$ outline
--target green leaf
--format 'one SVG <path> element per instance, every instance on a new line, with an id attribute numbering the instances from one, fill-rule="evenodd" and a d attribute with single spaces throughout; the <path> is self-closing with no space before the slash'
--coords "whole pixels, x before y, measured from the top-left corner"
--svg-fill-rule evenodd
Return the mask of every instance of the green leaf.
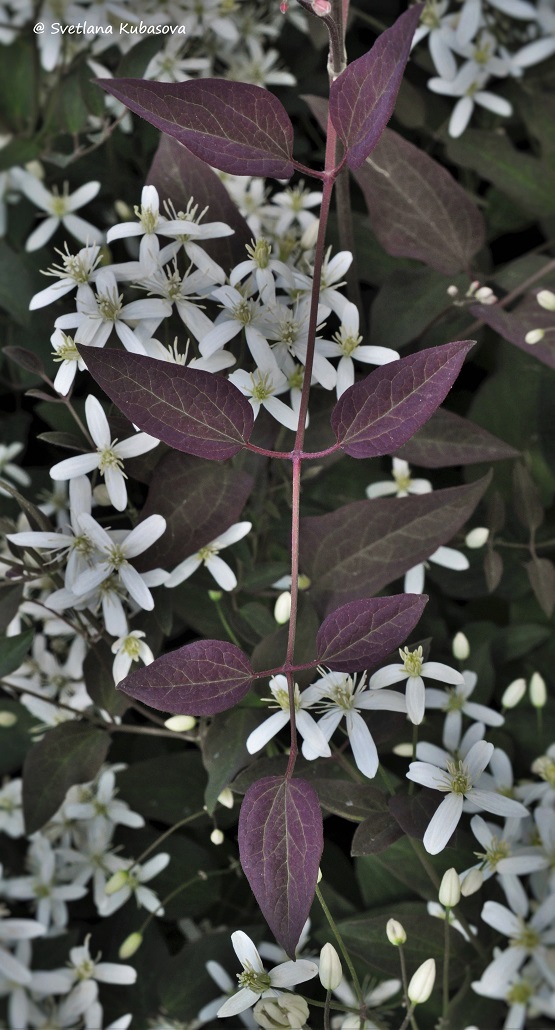
<path id="1" fill-rule="evenodd" d="M 207 730 L 202 739 L 202 756 L 204 766 L 208 773 L 208 783 L 205 790 L 204 799 L 208 813 L 212 816 L 217 804 L 217 799 L 222 790 L 229 785 L 237 773 L 252 760 L 245 746 L 246 739 L 259 722 L 257 714 L 253 709 L 243 708 L 234 708 L 218 714 L 213 717 Z"/>
<path id="2" fill-rule="evenodd" d="M 31 128 L 37 100 L 38 56 L 32 36 L 19 35 L 9 46 L 2 45 L 2 59 L 0 63 L 0 94 L 2 98 L 2 131 L 18 132 L 27 131 Z"/>
<path id="3" fill-rule="evenodd" d="M 35 635 L 34 630 L 28 630 L 20 634 L 8 637 L 4 637 L 0 639 L 0 677 L 6 676 L 18 669 L 26 657 L 31 647 Z"/>
<path id="4" fill-rule="evenodd" d="M 4 308 L 16 322 L 22 325 L 27 325 L 30 319 L 29 304 L 31 298 L 38 288 L 38 279 L 35 266 L 31 258 L 25 254 L 16 253 L 4 240 L 0 240 L 0 306 Z"/>
<path id="5" fill-rule="evenodd" d="M 8 714 L 16 720 L 13 724 L 6 726 L 0 720 L 0 777 L 10 774 L 19 773 L 26 754 L 33 745 L 33 741 L 30 732 L 31 728 L 36 725 L 36 720 L 27 710 L 24 706 L 15 701 L 2 698 L 0 702 L 0 715 Z"/>
<path id="6" fill-rule="evenodd" d="M 103 641 L 99 641 L 89 648 L 83 664 L 83 673 L 87 692 L 97 707 L 106 711 L 113 716 L 120 716 L 126 711 L 130 704 L 130 700 L 121 692 L 116 690 L 112 670 L 114 657 L 108 644 Z"/>
<path id="7" fill-rule="evenodd" d="M 197 812 L 202 813 L 204 806 L 204 792 L 206 781 L 206 775 L 202 767 L 199 755 L 195 752 L 182 752 L 174 754 L 167 754 L 136 763 L 131 767 L 120 772 L 117 779 L 120 798 L 146 818 L 171 825 Z"/>
<path id="8" fill-rule="evenodd" d="M 492 133 L 484 130 L 468 129 L 460 139 L 449 139 L 447 146 L 448 157 L 454 164 L 470 168 L 505 192 L 518 206 L 543 218 L 555 214 L 555 171 L 549 161 L 539 159 L 516 149 L 506 135 Z"/>
<path id="9" fill-rule="evenodd" d="M 548 627 L 534 624 L 512 625 L 498 632 L 493 644 L 492 653 L 493 660 L 496 665 L 508 663 L 523 657 L 533 651 L 550 638 L 551 632 Z"/>
<path id="10" fill-rule="evenodd" d="M 398 269 L 388 276 L 378 292 L 371 309 L 371 342 L 373 346 L 394 347 L 397 351 L 417 338 L 441 313 L 452 312 L 452 303 L 447 293 L 447 287 L 451 284 L 457 285 L 464 294 L 469 280 L 463 275 L 447 277 L 431 269 L 419 267 L 414 269 Z M 458 333 L 450 328 L 447 338 L 456 339 Z"/>
<path id="11" fill-rule="evenodd" d="M 110 741 L 108 735 L 102 730 L 83 722 L 69 721 L 48 730 L 43 738 L 27 753 L 23 774 L 23 805 L 26 833 L 31 834 L 42 828 L 55 813 L 64 800 L 67 792 L 71 786 L 92 781 L 106 757 Z"/>

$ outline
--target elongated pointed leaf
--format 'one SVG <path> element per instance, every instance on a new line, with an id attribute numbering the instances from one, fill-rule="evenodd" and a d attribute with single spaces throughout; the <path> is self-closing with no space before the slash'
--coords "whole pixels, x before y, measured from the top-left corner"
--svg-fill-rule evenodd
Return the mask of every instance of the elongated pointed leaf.
<path id="1" fill-rule="evenodd" d="M 555 327 L 555 315 L 540 307 L 534 295 L 527 295 L 514 311 L 507 311 L 498 305 L 472 305 L 470 309 L 471 313 L 509 342 L 549 367 L 555 370 L 555 349 L 553 331 Z M 550 330 L 541 341 L 533 345 L 526 343 L 526 334 L 533 329 Z"/>
<path id="2" fill-rule="evenodd" d="M 399 17 L 395 23 L 381 34 L 369 52 L 350 64 L 332 84 L 330 91 L 330 115 L 334 128 L 347 148 L 347 162 L 350 168 L 358 168 L 375 147 L 392 114 L 409 55 L 412 39 L 422 11 L 422 5 L 416 5 Z"/>
<path id="3" fill-rule="evenodd" d="M 486 462 L 518 457 L 519 451 L 470 420 L 446 409 L 440 407 L 425 424 L 398 452 L 398 456 L 425 468 L 437 468 Z"/>
<path id="4" fill-rule="evenodd" d="M 271 776 L 258 781 L 249 788 L 243 801 L 239 822 L 239 847 L 241 864 L 258 904 L 276 939 L 290 956 L 294 957 L 297 944 L 313 900 L 323 846 L 322 818 L 317 793 L 308 781 L 301 779 L 288 780 L 281 777 Z"/>
<path id="5" fill-rule="evenodd" d="M 69 788 L 76 784 L 85 783 L 93 779 L 106 757 L 110 742 L 109 734 L 85 722 L 68 721 L 48 730 L 42 740 L 32 746 L 26 757 L 23 774 L 23 805 L 26 833 L 31 834 L 42 828 L 54 814 L 62 803 Z"/>
<path id="6" fill-rule="evenodd" d="M 468 269 L 471 259 L 485 242 L 485 222 L 476 204 L 445 168 L 424 152 L 395 132 L 386 129 L 371 157 L 354 173 L 368 207 L 373 231 L 386 251 L 393 256 L 414 258 L 447 275 Z"/>
<path id="7" fill-rule="evenodd" d="M 490 482 L 491 473 L 472 484 L 433 492 L 424 495 L 399 498 L 356 501 L 325 515 L 305 517 L 301 522 L 301 565 L 312 580 L 311 599 L 319 611 L 327 613 L 342 604 L 374 594 L 418 563 L 426 560 L 439 546 L 447 543 L 471 515 Z"/>
<path id="8" fill-rule="evenodd" d="M 328 615 L 320 627 L 317 640 L 317 654 L 319 663 L 341 672 L 351 673 L 363 670 L 377 664 L 406 639 L 418 622 L 428 599 L 426 595 L 401 594 L 383 598 L 368 598 L 347 603 Z"/>
<path id="9" fill-rule="evenodd" d="M 175 138 L 194 154 L 209 164 L 231 174 L 269 176 L 288 179 L 292 174 L 293 127 L 283 105 L 267 89 L 246 83 L 207 78 L 177 83 L 165 83 L 123 78 L 96 81 L 100 86 L 161 131 Z"/>
<path id="10" fill-rule="evenodd" d="M 471 341 L 461 341 L 425 350 L 382 366 L 343 393 L 332 413 L 331 422 L 338 441 L 347 454 L 360 459 L 391 453 L 399 448 L 428 420 L 444 399 L 456 378 L 466 355 L 473 345 Z"/>
<path id="11" fill-rule="evenodd" d="M 254 420 L 251 406 L 237 388 L 221 376 L 199 370 L 171 364 L 125 351 L 87 347 L 79 347 L 89 371 L 110 398 L 127 417 L 143 431 L 161 440 L 177 450 L 213 460 L 223 460 L 236 454 L 249 439 Z"/>
<path id="12" fill-rule="evenodd" d="M 247 657 L 239 647 L 228 642 L 216 640 L 199 640 L 164 655 L 148 666 L 140 668 L 128 676 L 118 685 L 118 689 L 158 710 L 175 714 L 211 715 L 232 707 L 245 696 L 249 689 L 254 673 Z"/>

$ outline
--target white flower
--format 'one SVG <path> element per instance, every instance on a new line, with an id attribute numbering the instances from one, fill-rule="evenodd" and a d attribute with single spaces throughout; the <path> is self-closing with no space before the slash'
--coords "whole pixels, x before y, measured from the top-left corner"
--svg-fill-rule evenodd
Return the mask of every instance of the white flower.
<path id="1" fill-rule="evenodd" d="M 77 597 L 85 597 L 116 572 L 123 586 L 138 605 L 145 610 L 153 610 L 154 601 L 145 581 L 146 574 L 141 574 L 131 565 L 129 560 L 144 552 L 162 535 L 166 527 L 166 520 L 161 515 L 151 515 L 140 523 L 121 539 L 115 539 L 89 515 L 83 514 L 79 519 L 82 529 L 95 544 L 100 554 L 101 560 L 96 563 L 95 567 L 80 574 L 72 585 L 72 590 Z"/>
<path id="2" fill-rule="evenodd" d="M 320 353 L 327 358 L 334 357 L 340 358 L 337 370 L 336 391 L 338 398 L 355 382 L 355 371 L 354 360 L 367 364 L 382 365 L 399 359 L 398 352 L 390 348 L 362 345 L 362 338 L 359 334 L 359 312 L 357 306 L 347 301 L 343 306 L 340 329 L 334 336 L 333 341 L 321 341 L 319 347 Z"/>
<path id="3" fill-rule="evenodd" d="M 135 984 L 137 977 L 137 972 L 131 967 L 120 963 L 102 962 L 92 959 L 89 948 L 90 934 L 85 938 L 85 944 L 69 949 L 70 967 L 68 971 L 73 980 L 80 983 L 92 980 L 102 983 L 107 983 L 125 985 Z"/>
<path id="4" fill-rule="evenodd" d="M 327 251 L 321 269 L 321 277 L 319 303 L 322 308 L 322 315 L 318 317 L 326 318 L 331 310 L 341 319 L 347 301 L 346 297 L 339 292 L 339 287 L 346 285 L 343 279 L 352 263 L 353 257 L 352 253 L 348 251 L 342 251 L 331 257 L 331 246 Z M 308 276 L 294 271 L 295 291 L 302 296 L 310 297 L 312 290 L 313 276 Z"/>
<path id="5" fill-rule="evenodd" d="M 448 17 L 449 0 L 427 0 L 421 15 L 420 24 L 416 30 L 413 40 L 411 49 L 427 36 L 430 54 L 439 75 L 446 79 L 453 79 L 457 70 L 457 64 L 450 46 L 452 35 L 451 27 L 452 15 Z"/>
<path id="6" fill-rule="evenodd" d="M 277 218 L 273 231 L 277 237 L 283 236 L 290 227 L 297 222 L 303 232 L 310 225 L 318 220 L 317 216 L 312 213 L 311 209 L 320 205 L 322 200 L 322 191 L 309 191 L 304 188 L 304 182 L 300 181 L 297 186 L 289 187 L 283 192 L 275 194 L 271 199 L 271 203 L 264 211 L 269 215 Z"/>
<path id="7" fill-rule="evenodd" d="M 236 983 L 232 979 L 224 968 L 218 963 L 210 959 L 206 964 L 207 971 L 210 976 L 223 993 L 223 994 L 206 1005 L 198 1012 L 197 1019 L 202 1023 L 210 1022 L 214 1019 L 222 1005 L 227 999 L 235 994 Z M 250 1011 L 245 1011 L 238 1014 L 239 1020 L 250 1030 L 255 1030 L 257 1025 Z"/>
<path id="8" fill-rule="evenodd" d="M 527 959 L 533 957 L 534 962 L 540 969 L 553 991 L 555 987 L 555 975 L 550 964 L 550 954 L 555 938 L 555 894 L 550 894 L 542 903 L 528 920 L 495 901 L 487 901 L 482 910 L 481 917 L 492 928 L 508 937 L 510 941 L 510 947 L 500 953 L 484 971 L 481 980 L 483 985 L 510 981 Z"/>
<path id="9" fill-rule="evenodd" d="M 247 535 L 252 527 L 252 522 L 241 522 L 233 525 L 221 535 L 208 543 L 195 554 L 187 558 L 176 567 L 165 582 L 165 586 L 171 588 L 177 586 L 192 575 L 202 564 L 206 566 L 222 590 L 231 591 L 237 586 L 237 579 L 230 567 L 219 556 L 220 550 L 237 542 Z"/>
<path id="10" fill-rule="evenodd" d="M 142 660 L 145 665 L 151 664 L 154 660 L 154 656 L 150 648 L 141 638 L 145 636 L 144 631 L 134 630 L 127 635 L 116 640 L 112 645 L 112 651 L 116 656 L 113 665 L 113 671 L 114 681 L 116 685 L 126 677 L 134 661 Z"/>
<path id="11" fill-rule="evenodd" d="M 372 1009 L 383 1005 L 392 999 L 401 989 L 401 981 L 397 979 L 389 979 L 382 982 L 372 989 L 365 992 L 363 999 L 365 1008 Z M 345 1005 L 355 1009 L 359 1009 L 359 1003 L 353 987 L 344 979 L 333 991 L 334 995 Z M 359 1030 L 361 1023 L 360 1014 L 354 1012 L 346 1016 L 344 1014 L 334 1017 L 332 1025 L 340 1030 Z M 363 1024 L 364 1030 L 376 1030 L 376 1024 L 368 1018 Z M 396 941 L 403 944 L 406 939 L 406 934 L 403 941 Z"/>
<path id="12" fill-rule="evenodd" d="M 521 821 L 510 818 L 506 820 L 502 830 L 496 825 L 487 823 L 481 816 L 475 815 L 471 820 L 470 825 L 473 833 L 484 851 L 475 853 L 480 862 L 476 867 L 481 871 L 484 881 L 495 875 L 506 896 L 508 903 L 514 911 L 521 915 L 526 915 L 528 908 L 527 895 L 518 877 L 526 875 L 547 868 L 550 860 L 538 850 L 532 852 L 527 848 L 518 845 Z"/>
<path id="13" fill-rule="evenodd" d="M 17 485 L 25 486 L 29 486 L 31 482 L 30 476 L 23 470 L 13 463 L 12 459 L 20 453 L 24 447 L 24 443 L 13 443 L 8 445 L 0 444 L 0 477 L 5 474 L 9 476 L 15 481 Z M 0 488 L 0 494 L 7 493 Z"/>
<path id="14" fill-rule="evenodd" d="M 100 259 L 100 246 L 96 245 L 87 246 L 79 251 L 76 255 L 70 254 L 66 243 L 64 251 L 56 250 L 61 257 L 62 265 L 54 265 L 42 274 L 58 278 L 57 282 L 34 295 L 31 299 L 29 306 L 30 310 L 36 310 L 56 301 L 74 289 L 90 283 Z"/>
<path id="15" fill-rule="evenodd" d="M 461 736 L 463 713 L 471 719 L 482 722 L 489 726 L 498 727 L 504 723 L 504 717 L 499 713 L 488 707 L 468 700 L 477 683 L 477 674 L 466 669 L 462 674 L 464 682 L 451 687 L 448 691 L 441 691 L 435 688 L 426 688 L 425 697 L 425 708 L 440 709 L 446 713 L 443 734 L 443 743 L 448 750 L 452 750 Z"/>
<path id="16" fill-rule="evenodd" d="M 64 807 L 64 815 L 71 820 L 90 821 L 94 823 L 93 832 L 97 830 L 97 824 L 101 829 L 119 824 L 134 828 L 140 828 L 144 826 L 144 820 L 142 816 L 130 810 L 128 803 L 116 799 L 117 791 L 115 784 L 115 769 L 105 769 L 99 776 L 97 784 L 79 787 L 81 800 L 74 800 L 68 795 Z"/>
<path id="17" fill-rule="evenodd" d="M 298 426 L 298 413 L 283 402 L 275 395 L 286 391 L 289 386 L 287 378 L 275 365 L 267 370 L 258 369 L 250 373 L 241 369 L 229 374 L 228 379 L 248 398 L 256 417 L 263 406 L 279 423 L 295 433 Z"/>
<path id="18" fill-rule="evenodd" d="M 78 369 L 82 372 L 86 367 L 85 363 L 80 354 L 72 337 L 64 333 L 59 329 L 55 329 L 50 339 L 54 349 L 52 353 L 55 361 L 61 363 L 54 381 L 54 389 L 64 397 L 69 393 Z"/>
<path id="19" fill-rule="evenodd" d="M 25 831 L 22 808 L 22 779 L 16 778 L 5 783 L 0 790 L 0 831 L 15 839 L 24 835 Z"/>
<path id="20" fill-rule="evenodd" d="M 213 299 L 221 302 L 224 308 L 213 327 L 200 339 L 199 350 L 204 358 L 210 357 L 215 351 L 219 350 L 244 330 L 247 344 L 256 365 L 267 370 L 276 363 L 266 338 L 268 315 L 266 308 L 246 295 L 246 288 L 243 293 L 234 287 L 226 285 L 215 289 L 212 294 Z"/>
<path id="21" fill-rule="evenodd" d="M 528 814 L 527 809 L 518 802 L 489 791 L 478 789 L 474 786 L 490 761 L 493 750 L 493 745 L 484 741 L 477 741 L 469 751 L 464 761 L 456 761 L 450 758 L 445 761 L 443 768 L 419 761 L 411 763 L 406 777 L 424 786 L 441 791 L 447 794 L 432 818 L 423 839 L 425 849 L 431 854 L 437 854 L 446 846 L 455 830 L 462 815 L 464 798 L 471 800 L 477 807 L 495 814 L 522 818 Z"/>
<path id="22" fill-rule="evenodd" d="M 83 454 L 66 459 L 53 466 L 49 473 L 54 480 L 67 480 L 84 475 L 96 469 L 103 475 L 111 502 L 118 511 L 123 511 L 127 505 L 127 493 L 123 468 L 123 460 L 143 454 L 158 446 L 159 440 L 145 433 L 138 433 L 121 442 L 112 441 L 109 424 L 101 404 L 94 395 L 88 395 L 85 404 L 85 410 L 88 428 L 96 448 L 95 452 Z"/>
<path id="23" fill-rule="evenodd" d="M 31 870 L 31 875 L 5 881 L 3 889 L 7 897 L 22 900 L 34 901 L 38 921 L 47 929 L 52 925 L 58 930 L 66 927 L 68 920 L 67 902 L 84 897 L 87 892 L 86 888 L 76 883 L 60 882 L 60 871 L 56 861 L 56 854 L 47 838 L 37 833 L 31 843 L 28 854 L 28 863 Z"/>
<path id="24" fill-rule="evenodd" d="M 234 286 L 250 274 L 254 275 L 260 298 L 263 302 L 271 304 L 275 302 L 275 288 L 274 273 L 281 276 L 292 288 L 293 283 L 291 269 L 283 262 L 271 256 L 273 246 L 262 236 L 245 247 L 250 258 L 236 265 L 230 275 L 230 284 Z"/>
<path id="25" fill-rule="evenodd" d="M 425 687 L 423 677 L 428 677 L 432 679 L 455 685 L 464 685 L 464 679 L 461 673 L 442 663 L 432 662 L 424 662 L 422 647 L 420 646 L 414 651 L 410 652 L 407 647 L 399 650 L 402 666 L 392 665 L 381 668 L 371 676 L 369 685 L 371 689 L 380 689 L 407 679 L 406 697 L 407 711 L 410 721 L 417 725 L 423 720 L 425 708 Z"/>
<path id="26" fill-rule="evenodd" d="M 68 185 L 64 182 L 64 192 L 60 195 L 56 190 L 50 191 L 33 175 L 23 169 L 18 169 L 16 179 L 17 186 L 27 197 L 49 216 L 35 229 L 27 240 L 25 250 L 30 251 L 37 250 L 47 242 L 61 223 L 76 239 L 85 244 L 94 244 L 102 242 L 102 234 L 98 229 L 74 214 L 74 212 L 90 202 L 97 194 L 101 186 L 100 182 L 92 181 L 85 184 L 69 195 Z"/>
<path id="27" fill-rule="evenodd" d="M 366 489 L 366 496 L 370 499 L 394 495 L 398 497 L 403 497 L 413 494 L 419 495 L 432 491 L 432 484 L 426 479 L 413 479 L 409 465 L 404 459 L 393 457 L 392 462 L 392 474 L 393 480 L 383 481 L 370 484 Z"/>
<path id="28" fill-rule="evenodd" d="M 358 685 L 355 677 L 341 672 L 328 671 L 323 677 L 304 691 L 302 696 L 306 706 L 318 705 L 326 712 L 318 723 L 318 727 L 328 742 L 344 716 L 346 720 L 346 728 L 356 765 L 365 776 L 373 778 L 378 770 L 379 760 L 377 750 L 368 725 L 359 713 L 360 710 L 384 710 L 406 712 L 406 702 L 402 694 L 390 690 L 374 691 L 366 689 L 366 674 L 362 674 Z M 306 758 L 316 758 L 317 754 L 311 755 L 309 747 L 302 750 Z"/>
<path id="29" fill-rule="evenodd" d="M 276 966 L 269 973 L 265 970 L 258 952 L 252 940 L 242 931 L 237 931 L 232 934 L 232 943 L 237 956 L 243 967 L 243 972 L 238 975 L 240 988 L 236 994 L 225 1002 L 217 1012 L 218 1017 L 235 1016 L 251 1007 L 261 998 L 265 999 L 278 997 L 282 989 L 302 983 L 318 975 L 318 967 L 316 963 L 307 960 L 289 961 Z"/>
<path id="30" fill-rule="evenodd" d="M 469 568 L 469 564 L 468 560 L 464 554 L 456 549 L 444 546 L 440 546 L 426 561 L 415 566 L 407 571 L 404 578 L 404 591 L 407 593 L 422 593 L 424 588 L 425 570 L 428 562 L 456 571 L 464 571 Z"/>
<path id="31" fill-rule="evenodd" d="M 164 915 L 164 910 L 152 888 L 143 886 L 167 867 L 171 856 L 167 853 L 160 853 L 142 865 L 127 859 L 119 864 L 119 868 L 112 878 L 107 882 L 105 896 L 99 906 L 99 915 L 106 917 L 111 915 L 126 903 L 129 898 L 134 895 L 138 906 L 143 907 L 153 914 L 160 917 Z"/>
<path id="32" fill-rule="evenodd" d="M 261 723 L 247 738 L 246 747 L 250 754 L 257 753 L 265 744 L 290 722 L 290 710 L 287 677 L 281 673 L 271 678 L 269 685 L 274 699 L 280 710 Z M 331 751 L 325 736 L 312 717 L 306 710 L 313 703 L 305 690 L 302 694 L 296 683 L 294 687 L 295 714 L 296 728 L 303 738 L 302 752 L 305 758 L 312 760 L 318 757 L 330 757 Z"/>
<path id="33" fill-rule="evenodd" d="M 447 80 L 440 78 L 433 78 L 428 81 L 428 87 L 436 93 L 459 98 L 452 112 L 448 130 L 451 137 L 456 138 L 463 134 L 472 116 L 475 103 L 505 118 L 512 114 L 512 105 L 505 99 L 483 89 L 489 77 L 488 73 L 481 69 L 477 69 L 474 61 L 467 61 L 459 70 L 455 78 L 451 80 Z"/>

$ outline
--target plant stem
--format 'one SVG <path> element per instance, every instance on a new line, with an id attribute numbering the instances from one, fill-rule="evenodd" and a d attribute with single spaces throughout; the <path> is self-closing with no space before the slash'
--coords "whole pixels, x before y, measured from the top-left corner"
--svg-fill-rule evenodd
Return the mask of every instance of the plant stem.
<path id="1" fill-rule="evenodd" d="M 318 885 L 316 885 L 316 895 L 338 944 L 340 950 L 350 973 L 359 1005 L 362 1006 L 364 1000 L 359 979 L 349 954 L 345 946 L 334 919 L 324 899 L 321 891 Z"/>
<path id="2" fill-rule="evenodd" d="M 442 1030 L 447 1030 L 448 1026 L 449 992 L 449 972 L 450 950 L 450 917 L 451 909 L 446 907 L 445 914 L 445 918 L 443 968 L 443 1000 L 442 1015 L 443 1021 L 442 1026 Z"/>

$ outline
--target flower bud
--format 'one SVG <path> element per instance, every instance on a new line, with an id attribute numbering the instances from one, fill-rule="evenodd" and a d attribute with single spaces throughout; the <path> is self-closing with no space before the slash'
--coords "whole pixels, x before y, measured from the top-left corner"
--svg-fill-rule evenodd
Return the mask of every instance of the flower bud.
<path id="1" fill-rule="evenodd" d="M 127 959 L 136 953 L 142 944 L 143 938 L 142 934 L 138 932 L 133 932 L 123 942 L 120 947 L 118 953 L 120 959 Z"/>
<path id="2" fill-rule="evenodd" d="M 116 893 L 125 887 L 128 881 L 128 870 L 121 869 L 114 873 L 107 882 L 105 886 L 105 892 L 108 896 Z"/>
<path id="3" fill-rule="evenodd" d="M 335 990 L 342 981 L 343 975 L 341 963 L 337 951 L 331 943 L 326 943 L 321 950 L 319 968 L 319 977 L 323 987 L 327 990 Z"/>
<path id="4" fill-rule="evenodd" d="M 413 758 L 414 754 L 414 745 L 410 742 L 404 742 L 396 745 L 392 749 L 394 754 L 400 757 L 409 758 Z"/>
<path id="5" fill-rule="evenodd" d="M 465 536 L 465 545 L 471 549 L 478 549 L 484 546 L 488 539 L 490 530 L 486 527 L 475 527 Z"/>
<path id="6" fill-rule="evenodd" d="M 283 994 L 278 997 L 258 1001 L 253 1010 L 254 1019 L 258 1025 L 266 1030 L 285 1030 L 285 1028 L 292 1028 L 292 1030 L 303 1030 L 309 1017 L 309 1008 L 304 998 L 293 994 Z"/>
<path id="7" fill-rule="evenodd" d="M 208 593 L 209 599 L 215 603 L 217 603 L 221 600 L 223 595 L 222 591 L 214 590 L 209 590 Z"/>
<path id="8" fill-rule="evenodd" d="M 319 227 L 319 220 L 312 221 L 303 232 L 300 242 L 301 248 L 304 250 L 312 250 L 316 243 Z"/>
<path id="9" fill-rule="evenodd" d="M 318 16 L 323 17 L 328 16 L 331 12 L 331 3 L 327 0 L 312 0 L 312 7 L 313 13 Z"/>
<path id="10" fill-rule="evenodd" d="M 461 895 L 465 897 L 469 896 L 481 889 L 484 880 L 483 873 L 478 869 L 470 869 L 461 881 Z"/>
<path id="11" fill-rule="evenodd" d="M 96 504 L 102 507 L 110 506 L 112 503 L 105 484 L 101 483 L 96 486 L 93 491 L 93 498 Z"/>
<path id="12" fill-rule="evenodd" d="M 434 985 L 436 973 L 436 967 L 434 958 L 430 958 L 420 965 L 410 980 L 407 991 L 409 1000 L 415 1005 L 425 1003 L 429 998 L 432 992 Z"/>
<path id="13" fill-rule="evenodd" d="M 521 701 L 526 692 L 526 682 L 524 678 L 519 678 L 511 682 L 504 692 L 501 699 L 501 704 L 503 708 L 513 708 Z"/>
<path id="14" fill-rule="evenodd" d="M 537 328 L 529 331 L 525 335 L 525 343 L 529 345 L 534 345 L 541 341 L 545 335 L 545 331 L 541 328 Z"/>
<path id="15" fill-rule="evenodd" d="M 129 205 L 125 202 L 119 199 L 114 202 L 114 208 L 116 213 L 121 220 L 128 221 L 133 219 L 133 212 Z"/>
<path id="16" fill-rule="evenodd" d="M 444 873 L 439 890 L 439 902 L 446 908 L 452 909 L 459 903 L 461 894 L 461 888 L 459 876 L 454 868 L 450 868 Z"/>
<path id="17" fill-rule="evenodd" d="M 386 933 L 389 941 L 392 945 L 397 946 L 403 945 L 406 941 L 407 938 L 405 930 L 401 923 L 393 918 L 390 918 L 387 923 L 386 928 Z"/>
<path id="18" fill-rule="evenodd" d="M 533 706 L 537 708 L 541 708 L 545 706 L 547 699 L 547 691 L 545 681 L 539 672 L 534 672 L 530 680 L 529 691 L 530 700 Z"/>
<path id="19" fill-rule="evenodd" d="M 555 293 L 549 290 L 540 290 L 537 295 L 537 301 L 542 308 L 549 311 L 555 311 Z"/>
<path id="20" fill-rule="evenodd" d="M 280 625 L 284 625 L 289 621 L 291 610 L 291 594 L 288 590 L 280 594 L 276 601 L 274 608 L 274 620 Z"/>
<path id="21" fill-rule="evenodd" d="M 165 720 L 164 725 L 167 729 L 176 732 L 184 732 L 192 730 L 196 724 L 196 720 L 194 717 L 186 715 L 176 715 Z"/>
<path id="22" fill-rule="evenodd" d="M 217 846 L 221 845 L 224 841 L 224 836 L 223 832 L 219 829 L 215 828 L 210 835 L 210 839 L 213 844 Z"/>
<path id="23" fill-rule="evenodd" d="M 458 287 L 454 284 L 451 284 L 447 289 L 447 295 L 453 299 L 457 297 L 459 293 Z"/>
<path id="24" fill-rule="evenodd" d="M 0 711 L 0 728 L 11 728 L 17 721 L 17 716 L 15 713 L 7 711 Z"/>
<path id="25" fill-rule="evenodd" d="M 460 660 L 465 660 L 469 657 L 470 651 L 470 645 L 466 635 L 462 632 L 457 632 L 453 640 L 452 649 L 454 657 Z"/>
<path id="26" fill-rule="evenodd" d="M 223 806 L 229 809 L 232 809 L 234 805 L 234 800 L 233 793 L 229 787 L 227 787 L 218 795 L 217 801 Z"/>

